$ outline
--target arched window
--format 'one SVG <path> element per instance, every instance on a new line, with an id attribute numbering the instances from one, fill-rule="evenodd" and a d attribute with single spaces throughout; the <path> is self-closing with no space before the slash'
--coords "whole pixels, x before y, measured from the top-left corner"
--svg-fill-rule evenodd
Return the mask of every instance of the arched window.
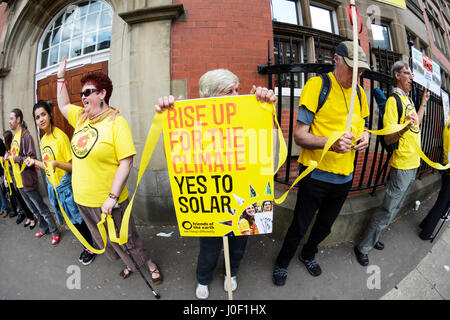
<path id="1" fill-rule="evenodd" d="M 113 11 L 109 4 L 104 1 L 85 0 L 73 3 L 60 12 L 51 22 L 47 27 L 39 43 L 37 67 L 38 72 L 47 68 L 57 65 L 64 55 L 69 61 L 88 55 L 108 51 L 110 47 Z"/>

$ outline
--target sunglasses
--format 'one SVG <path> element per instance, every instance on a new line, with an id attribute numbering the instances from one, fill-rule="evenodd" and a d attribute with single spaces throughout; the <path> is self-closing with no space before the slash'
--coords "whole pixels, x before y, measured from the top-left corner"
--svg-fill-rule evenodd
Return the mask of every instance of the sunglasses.
<path id="1" fill-rule="evenodd" d="M 92 93 L 101 91 L 97 89 L 87 89 L 85 90 L 80 93 L 80 97 L 82 98 L 83 96 L 87 97 Z"/>

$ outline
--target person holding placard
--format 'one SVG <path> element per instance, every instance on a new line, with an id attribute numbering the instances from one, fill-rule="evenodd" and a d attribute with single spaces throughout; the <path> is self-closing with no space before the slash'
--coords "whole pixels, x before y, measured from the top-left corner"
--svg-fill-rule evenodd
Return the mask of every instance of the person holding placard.
<path id="1" fill-rule="evenodd" d="M 64 77 L 66 72 L 66 59 L 64 56 L 58 69 L 57 80 L 57 98 L 59 110 L 75 130 L 71 141 L 72 159 L 72 183 L 74 194 L 74 199 L 91 234 L 98 246 L 103 246 L 103 240 L 96 224 L 101 220 L 102 213 L 112 216 L 116 231 L 120 229 L 125 211 L 129 203 L 126 182 L 133 163 L 133 158 L 136 152 L 129 124 L 121 114 L 119 110 L 110 106 L 109 102 L 113 89 L 113 85 L 109 77 L 101 72 L 89 73 L 81 79 L 82 90 L 81 95 L 83 107 L 71 104 L 69 94 Z M 118 275 L 123 279 L 127 278 L 142 265 L 147 265 L 153 283 L 160 284 L 163 280 L 162 273 L 156 264 L 150 258 L 137 231 L 132 215 L 129 222 L 127 247 L 134 261 L 118 243 L 107 241 L 105 253 L 108 259 L 113 260 L 121 259 L 126 266 Z"/>
<path id="2" fill-rule="evenodd" d="M 207 299 L 209 295 L 209 285 L 212 280 L 214 271 L 223 247 L 223 241 L 222 237 L 200 237 L 200 250 L 197 263 L 197 276 L 196 297 L 199 299 Z M 199 81 L 199 93 L 201 98 L 225 96 L 238 96 L 239 80 L 237 76 L 229 70 L 223 69 L 217 69 L 209 71 L 202 75 Z M 233 237 L 229 237 L 230 267 L 231 271 L 231 289 L 234 291 L 237 287 L 237 279 L 236 275 L 242 258 L 244 254 L 248 236 L 237 236 Z M 255 94 L 257 99 L 262 102 L 273 103 L 277 103 L 277 98 L 273 91 L 263 87 L 257 87 L 253 84 L 250 94 Z M 155 112 L 161 112 L 166 109 L 174 107 L 175 97 L 171 96 L 165 96 L 158 99 L 158 103 L 155 106 Z M 228 292 L 227 280 L 225 275 L 224 284 L 224 290 Z"/>
<path id="3" fill-rule="evenodd" d="M 420 127 L 425 111 L 425 107 L 430 96 L 430 92 L 425 88 L 420 105 L 416 112 L 414 104 L 408 95 L 411 89 L 413 79 L 413 75 L 407 62 L 398 61 L 392 66 L 393 86 L 394 84 L 393 94 L 386 102 L 383 120 L 383 126 L 388 127 L 399 122 L 399 113 L 397 108 L 398 104 L 394 95 L 396 95 L 400 98 L 402 114 L 400 116 L 400 124 L 410 121 L 405 128 L 397 132 L 384 136 L 386 145 L 398 143 L 393 152 L 388 184 L 382 204 L 374 213 L 360 243 L 354 247 L 355 256 L 359 264 L 366 267 L 369 263 L 368 252 L 374 248 L 378 250 L 384 249 L 384 244 L 379 241 L 381 234 L 389 225 L 396 216 L 416 176 L 417 169 L 420 164 L 420 156 L 415 150 L 409 140 L 415 140 L 417 145 L 421 146 L 420 133 Z"/>
<path id="4" fill-rule="evenodd" d="M 359 86 L 360 97 L 356 97 L 352 119 L 352 130 L 344 134 L 332 145 L 316 168 L 299 182 L 299 188 L 292 222 L 285 236 L 283 244 L 275 263 L 272 280 L 275 285 L 281 286 L 286 283 L 288 266 L 317 211 L 317 215 L 308 240 L 298 255 L 299 260 L 303 263 L 312 276 L 320 276 L 321 269 L 314 256 L 318 251 L 318 245 L 331 233 L 331 228 L 341 209 L 346 199 L 352 183 L 353 176 L 355 152 L 363 150 L 368 147 L 369 133 L 363 129 L 368 127 L 369 110 L 366 96 L 363 89 Z M 311 161 L 319 161 L 329 137 L 335 132 L 345 132 L 350 105 L 354 59 L 358 59 L 358 74 L 369 68 L 366 55 L 360 46 L 358 52 L 353 52 L 353 42 L 347 41 L 339 44 L 334 55 L 335 71 L 322 76 L 309 79 L 302 90 L 299 105 L 299 111 L 294 136 L 295 142 L 302 147 L 299 158 L 300 166 L 300 173 L 304 171 Z M 329 93 L 323 105 L 319 106 L 319 98 L 326 78 L 330 81 Z"/>

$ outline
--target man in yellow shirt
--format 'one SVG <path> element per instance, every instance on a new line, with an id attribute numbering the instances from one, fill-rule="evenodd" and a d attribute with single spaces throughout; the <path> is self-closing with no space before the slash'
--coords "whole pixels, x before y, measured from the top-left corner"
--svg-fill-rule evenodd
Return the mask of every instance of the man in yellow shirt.
<path id="1" fill-rule="evenodd" d="M 310 225 L 317 210 L 317 217 L 308 240 L 298 256 L 299 260 L 304 264 L 312 276 L 319 276 L 322 270 L 315 259 L 318 244 L 326 238 L 345 201 L 352 183 L 355 152 L 368 148 L 369 134 L 364 129 L 367 125 L 369 110 L 366 96 L 362 87 L 358 86 L 359 94 L 356 98 L 352 118 L 352 130 L 341 136 L 332 146 L 316 169 L 300 181 L 296 205 L 293 219 L 284 239 L 283 245 L 277 258 L 273 274 L 273 284 L 280 286 L 285 284 L 287 277 L 287 268 L 296 251 L 301 240 Z M 324 76 L 309 79 L 302 90 L 299 105 L 299 111 L 294 136 L 296 144 L 302 147 L 299 158 L 300 170 L 304 170 L 311 160 L 319 162 L 325 144 L 333 132 L 340 131 L 345 131 L 350 104 L 354 55 L 358 60 L 359 76 L 365 69 L 369 69 L 366 55 L 360 46 L 358 52 L 353 53 L 353 42 L 348 41 L 338 44 L 334 58 L 336 65 L 335 70 L 327 75 L 331 84 L 328 96 L 323 105 L 319 108 L 319 97 L 322 85 L 325 81 Z"/>
<path id="2" fill-rule="evenodd" d="M 397 147 L 393 153 L 388 184 L 383 202 L 373 215 L 361 242 L 354 249 L 357 260 L 363 267 L 369 265 L 368 252 L 374 248 L 381 250 L 384 248 L 384 244 L 378 241 L 381 234 L 388 226 L 397 214 L 416 176 L 417 169 L 420 164 L 420 156 L 415 152 L 413 147 L 408 141 L 408 139 L 414 139 L 420 146 L 420 124 L 423 118 L 425 107 L 430 95 L 429 91 L 425 89 L 419 108 L 417 112 L 413 102 L 409 99 L 408 94 L 411 88 L 413 80 L 413 75 L 407 62 L 397 61 L 392 68 L 393 83 L 394 87 L 393 91 L 393 95 L 398 95 L 402 104 L 402 114 L 400 118 L 400 123 L 411 121 L 405 128 L 398 132 L 385 136 L 384 138 L 387 145 L 398 143 Z M 385 114 L 383 120 L 384 127 L 387 127 L 398 122 L 398 118 L 397 103 L 395 97 L 391 96 L 387 100 L 385 108 Z"/>

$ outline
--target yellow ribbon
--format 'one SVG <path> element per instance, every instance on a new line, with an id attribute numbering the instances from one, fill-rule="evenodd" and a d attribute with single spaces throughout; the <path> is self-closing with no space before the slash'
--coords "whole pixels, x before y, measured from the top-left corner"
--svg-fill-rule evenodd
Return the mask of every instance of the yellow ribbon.
<path id="1" fill-rule="evenodd" d="M 167 110 L 161 113 L 156 113 L 151 124 L 143 150 L 138 173 L 138 177 L 134 193 L 124 213 L 118 238 L 115 229 L 114 222 L 111 215 L 102 213 L 101 220 L 97 225 L 104 244 L 104 248 L 100 250 L 92 248 L 73 225 L 68 218 L 58 200 L 59 205 L 65 221 L 70 229 L 82 244 L 91 251 L 97 254 L 103 253 L 106 245 L 107 237 L 104 223 L 107 222 L 108 232 L 110 241 L 122 245 L 128 242 L 128 237 L 129 221 L 135 196 L 142 177 L 149 163 L 155 147 L 163 130 L 163 124 L 167 119 Z M 318 166 L 330 148 L 345 132 L 344 131 L 332 132 L 324 147 L 320 158 L 318 162 L 311 160 L 306 168 L 295 180 L 287 191 L 279 199 L 274 199 L 277 204 L 282 203 L 291 189 L 302 179 Z M 275 107 L 273 104 L 261 103 L 261 107 L 271 112 L 277 126 L 279 145 L 279 159 L 278 166 L 275 171 L 276 173 L 286 160 L 287 154 L 287 147 L 277 119 Z M 414 140 L 407 137 L 408 141 L 412 143 L 413 146 L 423 160 L 429 165 L 439 170 L 444 170 L 450 167 L 450 162 L 447 166 L 443 166 L 428 159 Z M 380 130 L 366 130 L 374 135 L 385 135 L 397 132 L 403 129 L 409 123 L 401 124 L 395 124 Z M 49 170 L 51 177 L 53 180 L 53 170 Z M 54 185 L 55 192 L 57 198 L 57 193 Z"/>
<path id="2" fill-rule="evenodd" d="M 331 136 L 329 137 L 320 157 L 319 162 L 312 160 L 310 162 L 306 169 L 300 174 L 292 184 L 290 188 L 279 198 L 275 199 L 275 203 L 279 204 L 283 202 L 291 189 L 301 180 L 313 170 L 316 168 L 330 148 L 345 132 L 333 132 Z M 417 143 L 415 139 L 408 134 L 405 138 L 407 142 L 411 144 L 416 152 L 418 153 L 422 160 L 428 164 L 429 166 L 439 170 L 445 170 L 450 168 L 450 163 L 445 166 L 438 163 L 432 162 L 423 152 L 420 147 Z M 399 131 L 406 127 L 410 121 L 403 124 L 394 124 L 388 127 L 386 127 L 380 130 L 366 130 L 370 133 L 377 135 L 386 135 L 394 133 Z M 284 138 L 282 141 L 284 142 Z"/>
<path id="3" fill-rule="evenodd" d="M 57 192 L 56 187 L 51 181 L 55 181 L 53 166 L 51 162 L 44 161 L 44 163 L 48 168 L 47 172 L 49 173 L 50 177 L 49 181 L 53 187 L 58 204 L 61 212 L 66 223 L 69 228 L 85 248 L 96 254 L 102 254 L 105 250 L 107 241 L 107 237 L 106 230 L 104 224 L 106 220 L 108 224 L 108 232 L 111 238 L 111 233 L 113 230 L 115 235 L 114 222 L 112 216 L 104 213 L 101 214 L 101 220 L 97 223 L 97 227 L 101 236 L 103 243 L 103 249 L 97 249 L 92 247 L 84 238 L 78 230 L 73 224 L 68 217 L 59 201 Z M 112 223 L 112 230 L 111 227 L 111 221 Z"/>
<path id="4" fill-rule="evenodd" d="M 11 178 L 8 166 L 5 166 L 4 159 L 3 157 L 0 157 L 0 163 L 4 171 L 6 179 L 8 185 L 10 197 L 12 194 L 12 192 L 10 182 Z"/>

